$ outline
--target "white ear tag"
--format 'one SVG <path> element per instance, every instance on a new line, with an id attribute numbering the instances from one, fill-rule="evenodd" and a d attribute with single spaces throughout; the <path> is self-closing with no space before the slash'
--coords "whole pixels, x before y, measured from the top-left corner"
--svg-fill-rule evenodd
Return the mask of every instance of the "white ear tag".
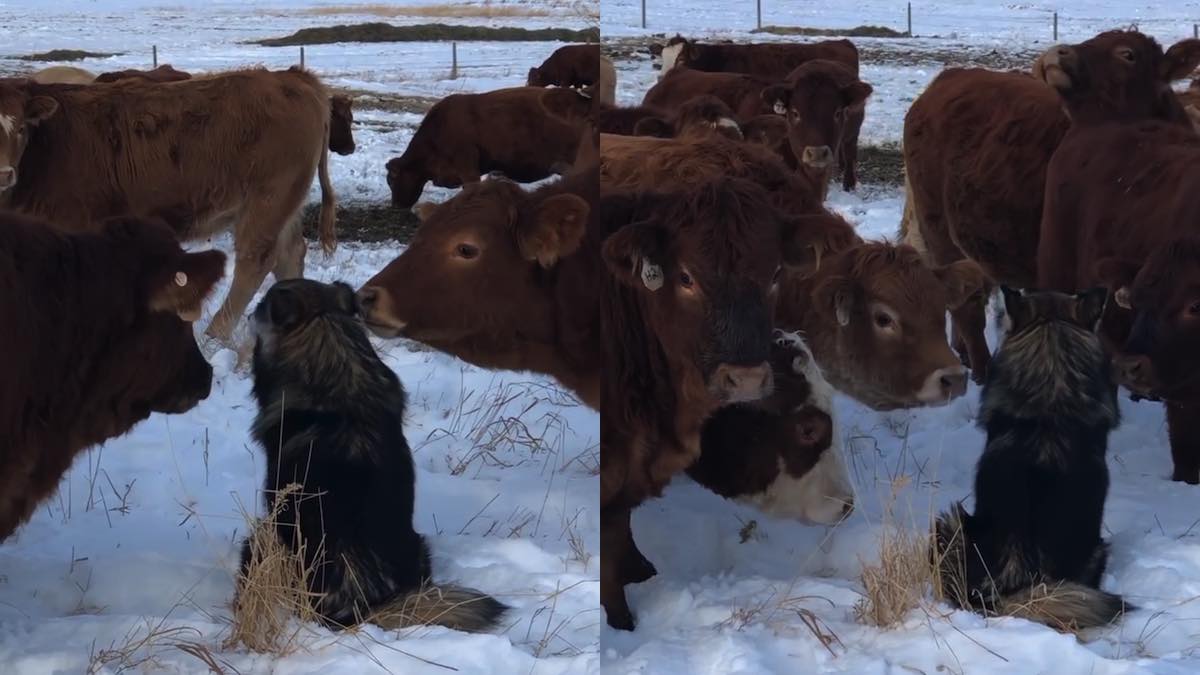
<path id="1" fill-rule="evenodd" d="M 782 102 L 777 100 L 774 104 L 773 109 L 774 112 L 779 115 L 786 115 L 787 111 L 786 106 Z"/>
<path id="2" fill-rule="evenodd" d="M 174 281 L 177 286 L 183 287 L 187 285 L 188 279 L 187 274 L 181 271 L 177 271 L 174 277 Z"/>
<path id="3" fill-rule="evenodd" d="M 1126 287 L 1122 286 L 1114 293 L 1114 299 L 1117 305 L 1125 309 L 1132 309 L 1132 304 L 1130 296 L 1130 290 Z"/>
<path id="4" fill-rule="evenodd" d="M 839 323 L 843 327 L 848 325 L 850 321 L 849 312 L 840 306 L 836 308 L 836 316 Z"/>
<path id="5" fill-rule="evenodd" d="M 653 263 L 647 258 L 642 258 L 641 271 L 641 278 L 645 286 L 651 291 L 655 291 L 662 287 L 664 282 L 662 270 L 660 266 Z"/>

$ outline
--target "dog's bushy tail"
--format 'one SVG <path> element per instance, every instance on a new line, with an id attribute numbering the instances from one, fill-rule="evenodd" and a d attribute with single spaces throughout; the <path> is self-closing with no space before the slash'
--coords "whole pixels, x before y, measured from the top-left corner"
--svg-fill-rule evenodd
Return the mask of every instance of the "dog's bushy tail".
<path id="1" fill-rule="evenodd" d="M 467 632 L 486 632 L 497 626 L 509 607 L 480 591 L 454 585 L 426 585 L 381 604 L 366 620 L 385 629 L 397 629 L 417 625 L 439 625 Z"/>
<path id="2" fill-rule="evenodd" d="M 999 596 L 989 589 L 972 587 L 967 574 L 968 556 L 979 555 L 967 532 L 969 517 L 961 503 L 937 518 L 934 528 L 933 562 L 937 566 L 940 596 L 959 607 L 972 609 L 987 615 L 1008 615 L 1038 622 L 1059 630 L 1073 631 L 1112 624 L 1126 612 L 1137 609 L 1126 603 L 1121 596 L 1070 581 L 1046 580 Z"/>

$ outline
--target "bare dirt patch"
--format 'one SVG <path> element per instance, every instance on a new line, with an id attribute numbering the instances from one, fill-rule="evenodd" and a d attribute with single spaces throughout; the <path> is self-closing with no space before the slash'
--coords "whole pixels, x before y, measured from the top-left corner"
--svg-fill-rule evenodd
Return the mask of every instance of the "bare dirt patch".
<path id="1" fill-rule="evenodd" d="M 379 42 L 486 41 L 550 41 L 573 42 L 599 42 L 599 28 L 579 30 L 557 28 L 531 29 L 511 27 L 457 26 L 436 23 L 407 26 L 397 26 L 380 22 L 305 28 L 285 37 L 265 39 L 247 43 L 272 47 L 355 42 L 371 43 Z"/>
<path id="2" fill-rule="evenodd" d="M 839 29 L 812 28 L 808 27 L 768 25 L 750 32 L 755 33 L 762 33 L 778 35 L 815 36 L 863 37 L 882 38 L 895 38 L 908 37 L 907 33 L 894 30 L 883 26 L 867 25 L 861 25 L 853 28 Z"/>
<path id="3" fill-rule="evenodd" d="M 105 58 L 122 55 L 124 53 L 109 53 L 91 52 L 83 50 L 63 49 L 54 49 L 46 52 L 14 57 L 23 61 L 45 62 L 60 61 L 77 61 L 89 58 Z"/>
<path id="4" fill-rule="evenodd" d="M 337 235 L 339 240 L 370 243 L 392 241 L 407 243 L 412 237 L 419 225 L 419 221 L 410 209 L 397 209 L 386 203 L 349 203 L 337 206 Z M 317 222 L 319 214 L 319 204 L 310 204 L 303 210 L 302 219 L 306 239 L 317 241 Z"/>

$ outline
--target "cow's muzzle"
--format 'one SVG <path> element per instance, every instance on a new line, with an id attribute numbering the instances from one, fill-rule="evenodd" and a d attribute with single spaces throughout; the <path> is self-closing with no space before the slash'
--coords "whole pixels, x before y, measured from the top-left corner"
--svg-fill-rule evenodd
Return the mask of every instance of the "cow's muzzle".
<path id="1" fill-rule="evenodd" d="M 773 373 L 768 363 L 764 362 L 754 366 L 737 366 L 726 364 L 718 366 L 711 380 L 711 389 L 724 403 L 733 403 L 755 401 L 770 395 L 773 389 Z"/>

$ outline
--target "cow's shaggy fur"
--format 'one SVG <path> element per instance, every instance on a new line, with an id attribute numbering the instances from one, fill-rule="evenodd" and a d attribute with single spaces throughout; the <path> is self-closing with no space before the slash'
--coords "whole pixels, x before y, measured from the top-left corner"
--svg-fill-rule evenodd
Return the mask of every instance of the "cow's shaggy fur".
<path id="1" fill-rule="evenodd" d="M 484 631 L 494 627 L 507 608 L 489 596 L 467 588 L 430 586 L 431 566 L 427 543 L 412 527 L 415 481 L 413 461 L 402 429 L 406 394 L 397 376 L 378 358 L 359 319 L 355 292 L 346 285 L 292 279 L 275 285 L 255 310 L 254 395 L 260 408 L 252 432 L 268 459 L 264 490 L 269 506 L 272 494 L 296 482 L 303 487 L 288 496 L 289 504 L 275 520 L 275 531 L 286 545 L 303 554 L 316 611 L 329 626 L 344 627 L 367 621 L 389 628 L 428 622 L 468 631 Z M 251 563 L 249 541 L 243 550 L 243 566 Z"/>
<path id="2" fill-rule="evenodd" d="M 1100 288 L 1075 296 L 1048 292 L 1027 294 L 1004 287 L 1009 330 L 992 363 L 983 391 L 978 424 L 987 432 L 987 443 L 977 469 L 974 514 L 968 514 L 961 503 L 938 518 L 935 528 L 936 557 L 949 601 L 984 613 L 1020 616 L 1068 631 L 1109 624 L 1128 609 L 1120 596 L 1098 590 L 1109 553 L 1100 531 L 1109 478 L 1105 459 L 1108 435 L 1120 420 L 1109 359 L 1095 331 L 1107 294 Z"/>

